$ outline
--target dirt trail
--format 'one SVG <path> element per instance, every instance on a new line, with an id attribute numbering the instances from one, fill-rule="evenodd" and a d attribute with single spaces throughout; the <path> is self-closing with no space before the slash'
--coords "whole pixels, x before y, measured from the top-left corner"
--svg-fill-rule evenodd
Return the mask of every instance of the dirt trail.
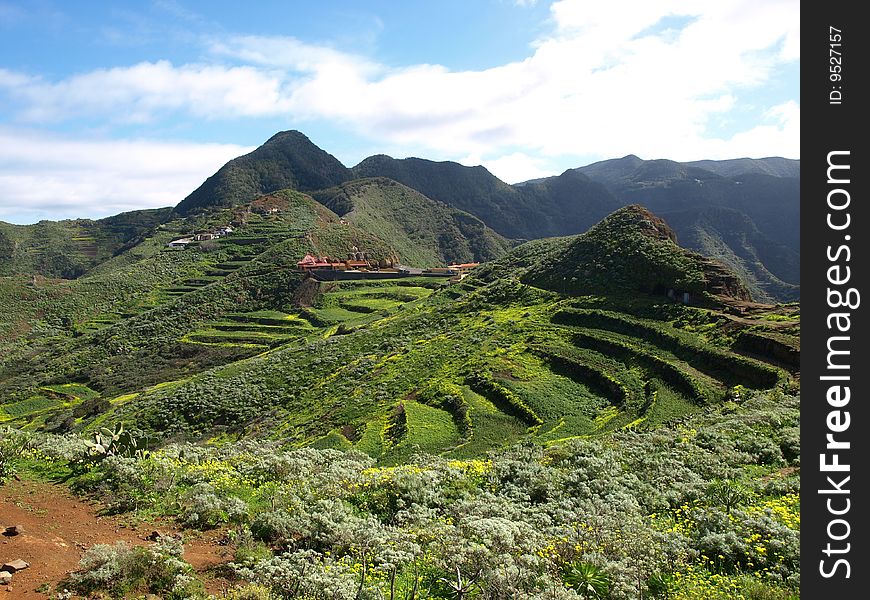
<path id="1" fill-rule="evenodd" d="M 148 537 L 155 529 L 165 534 L 178 533 L 178 528 L 171 523 L 135 523 L 123 516 L 99 516 L 101 505 L 75 497 L 64 487 L 47 483 L 13 480 L 0 487 L 0 531 L 11 525 L 19 525 L 24 533 L 14 536 L 0 536 L 0 564 L 17 559 L 25 560 L 31 567 L 14 574 L 11 586 L 0 586 L 0 599 L 45 600 L 48 596 L 55 598 L 54 586 L 76 568 L 85 550 L 95 544 L 123 541 L 131 545 L 149 545 Z M 185 535 L 185 559 L 201 573 L 229 560 L 218 541 L 223 534 L 219 532 L 192 533 L 187 531 Z M 225 580 L 205 578 L 210 592 L 217 593 L 229 585 Z"/>

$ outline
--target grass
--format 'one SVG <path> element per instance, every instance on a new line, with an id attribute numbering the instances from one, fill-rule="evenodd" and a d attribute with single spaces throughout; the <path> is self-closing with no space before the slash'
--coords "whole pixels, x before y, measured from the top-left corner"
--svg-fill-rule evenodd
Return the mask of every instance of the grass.
<path id="1" fill-rule="evenodd" d="M 53 409 L 67 404 L 63 399 L 36 395 L 24 400 L 0 406 L 0 410 L 9 418 L 18 418 L 35 415 L 43 412 L 49 409 Z"/>
<path id="2" fill-rule="evenodd" d="M 408 432 L 406 437 L 393 446 L 388 448 L 380 458 L 383 464 L 396 464 L 407 462 L 413 454 L 423 452 L 431 454 L 440 454 L 461 444 L 461 437 L 451 415 L 446 411 L 412 401 L 405 401 L 403 404 L 406 412 Z"/>
<path id="3" fill-rule="evenodd" d="M 472 434 L 470 439 L 449 452 L 449 456 L 457 458 L 466 458 L 480 456 L 490 449 L 508 446 L 515 441 L 521 439 L 527 432 L 527 426 L 520 420 L 501 411 L 491 402 L 484 397 L 472 391 L 468 386 L 463 386 L 463 393 L 464 398 L 469 407 L 472 424 Z"/>
<path id="4" fill-rule="evenodd" d="M 106 398 L 125 398 L 99 419 L 107 423 L 118 421 L 170 435 L 251 435 L 254 430 L 291 445 L 345 448 L 351 445 L 385 461 L 403 461 L 416 449 L 467 457 L 528 437 L 541 443 L 670 421 L 697 409 L 696 402 L 716 402 L 733 383 L 775 385 L 782 375 L 761 362 L 746 359 L 719 342 L 727 324 L 729 340 L 752 327 L 712 317 L 702 309 L 662 304 L 663 300 L 639 294 L 570 298 L 520 282 L 510 270 L 491 281 L 473 276 L 454 286 L 423 277 L 300 284 L 302 277 L 292 271 L 302 252 L 340 248 L 355 231 L 333 222 L 314 229 L 310 238 L 299 237 L 296 225 L 276 220 L 256 226 L 263 235 L 283 237 L 277 244 L 235 244 L 247 236 L 234 234 L 210 253 L 195 249 L 163 254 L 159 239 L 143 251 L 142 265 L 131 259 L 117 266 L 129 277 L 143 277 L 148 285 L 119 302 L 76 312 L 75 322 L 94 329 L 68 340 L 53 322 L 43 325 L 58 345 L 45 348 L 50 367 L 33 366 L 44 384 L 73 379 L 87 383 L 88 389 L 52 388 L 61 397 L 87 399 L 88 390 L 101 389 Z M 415 394 L 438 382 L 462 386 L 463 406 L 422 403 Z M 55 409 L 31 402 L 39 386 L 10 397 L 3 414 L 38 415 Z M 405 403 L 408 429 L 404 437 L 388 445 L 382 433 L 395 405 Z M 146 280 L 149 269 L 164 269 L 159 279 Z M 354 443 L 340 433 L 352 427 Z M 675 327 L 678 318 L 695 332 Z M 27 321 L 11 323 L 10 327 L 34 326 Z M 162 380 L 174 383 L 163 388 L 152 385 Z M 785 327 L 780 322 L 766 321 L 768 327 Z M 462 417 L 466 406 L 471 432 Z M 75 287 L 57 294 L 76 295 Z"/>
<path id="5" fill-rule="evenodd" d="M 698 410 L 697 406 L 690 402 L 683 396 L 664 384 L 659 382 L 653 399 L 646 411 L 644 415 L 649 425 L 654 425 L 668 423 L 692 413 Z"/>

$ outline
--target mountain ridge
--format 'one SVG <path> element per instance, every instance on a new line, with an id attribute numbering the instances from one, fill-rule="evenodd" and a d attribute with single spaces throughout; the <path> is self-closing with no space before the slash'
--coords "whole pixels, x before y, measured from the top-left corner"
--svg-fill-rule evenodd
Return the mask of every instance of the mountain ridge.
<path id="1" fill-rule="evenodd" d="M 477 218 L 485 227 L 475 226 L 482 240 L 487 229 L 515 243 L 530 239 L 578 234 L 623 205 L 640 204 L 667 218 L 672 214 L 677 235 L 698 252 L 709 253 L 727 262 L 745 277 L 753 295 L 763 301 L 798 299 L 799 291 L 799 160 L 778 158 L 680 162 L 663 159 L 648 161 L 629 155 L 567 170 L 558 175 L 509 186 L 482 166 L 467 167 L 456 162 L 372 155 L 349 169 L 297 130 L 279 132 L 251 153 L 229 161 L 175 207 L 173 215 L 196 214 L 247 203 L 261 195 L 283 189 L 293 189 L 326 198 L 329 190 L 354 180 L 386 176 L 434 201 Z M 80 261 L 68 265 L 62 256 L 75 253 L 69 248 L 46 263 L 22 261 L 10 265 L 10 259 L 0 256 L 0 273 L 32 273 L 51 276 L 76 277 L 87 271 L 94 261 Z M 412 211 L 398 203 L 381 204 L 380 224 L 412 221 Z M 495 256 L 498 244 L 491 237 L 479 253 L 463 250 L 455 256 Z M 435 219 L 445 225 L 443 248 L 456 238 L 456 221 Z M 738 211 L 740 218 L 724 218 L 722 210 Z M 738 223 L 740 232 L 727 230 L 728 223 Z M 402 239 L 408 232 L 401 227 L 393 231 Z M 435 253 L 442 259 L 451 259 L 443 249 Z M 406 238 L 400 245 L 411 248 Z"/>

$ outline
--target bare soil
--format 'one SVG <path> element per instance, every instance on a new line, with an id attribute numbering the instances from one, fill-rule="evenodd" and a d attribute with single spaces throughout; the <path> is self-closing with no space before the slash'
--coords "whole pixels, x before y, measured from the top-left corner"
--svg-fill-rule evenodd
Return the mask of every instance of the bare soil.
<path id="1" fill-rule="evenodd" d="M 0 585 L 0 599 L 44 600 L 57 597 L 57 585 L 76 569 L 84 552 L 94 544 L 113 544 L 119 540 L 132 545 L 150 546 L 149 536 L 156 530 L 166 535 L 182 535 L 184 540 L 185 558 L 196 570 L 210 592 L 218 595 L 233 584 L 215 574 L 220 566 L 231 560 L 227 549 L 219 543 L 226 533 L 219 530 L 207 532 L 181 531 L 173 522 L 143 523 L 124 516 L 103 516 L 101 504 L 76 497 L 63 486 L 40 482 L 12 480 L 0 486 L 0 533 L 10 526 L 18 526 L 22 533 L 14 536 L 0 535 L 0 565 L 21 558 L 31 566 L 14 574 L 12 584 L 8 586 Z"/>

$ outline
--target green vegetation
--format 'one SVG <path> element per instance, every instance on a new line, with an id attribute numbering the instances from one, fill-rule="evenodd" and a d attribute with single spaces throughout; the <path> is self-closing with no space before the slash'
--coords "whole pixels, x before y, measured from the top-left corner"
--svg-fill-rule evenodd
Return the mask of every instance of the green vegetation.
<path id="1" fill-rule="evenodd" d="M 93 267 L 118 253 L 143 241 L 157 225 L 163 222 L 172 210 L 160 209 L 133 211 L 98 220 L 82 219 L 68 220 L 56 222 L 42 221 L 32 225 L 16 225 L 0 222 L 0 276 L 27 274 L 70 279 L 79 277 Z"/>
<path id="2" fill-rule="evenodd" d="M 460 587 L 465 598 L 596 598 L 615 600 L 638 598 L 793 598 L 799 595 L 799 398 L 773 391 L 708 408 L 663 427 L 541 445 L 524 443 L 474 459 L 439 458 L 407 446 L 406 435 L 391 443 L 395 466 L 378 465 L 362 452 L 282 448 L 280 444 L 254 440 L 215 446 L 172 444 L 138 457 L 111 456 L 97 462 L 81 460 L 88 449 L 71 437 L 29 435 L 17 466 L 26 477 L 35 461 L 69 471 L 75 489 L 101 497 L 113 510 L 174 519 L 190 528 L 226 527 L 228 553 L 233 559 L 222 572 L 239 586 L 230 597 L 288 597 L 301 593 L 313 598 L 455 598 Z M 119 597 L 150 592 L 174 598 L 203 598 L 202 584 L 182 559 L 182 541 L 163 537 L 150 547 L 93 546 L 69 581 L 70 590 Z M 448 413 L 414 400 L 404 401 L 407 432 L 423 426 L 437 447 L 460 437 Z M 458 389 L 436 386 L 419 398 L 453 395 Z"/>
<path id="3" fill-rule="evenodd" d="M 607 187 L 619 200 L 620 205 L 640 203 L 667 220 L 677 233 L 681 244 L 726 264 L 743 279 L 755 299 L 761 301 L 799 299 L 800 162 L 776 158 L 756 160 L 677 162 L 665 160 L 643 161 L 633 155 L 620 159 L 603 161 L 576 170 Z"/>
<path id="4" fill-rule="evenodd" d="M 287 188 L 304 191 L 328 188 L 350 179 L 350 172 L 334 157 L 316 146 L 304 135 L 297 131 L 285 131 L 275 135 L 252 153 L 234 159 L 225 165 L 182 201 L 175 209 L 178 213 L 185 215 L 216 207 L 230 207 L 247 203 L 262 195 Z"/>
<path id="5" fill-rule="evenodd" d="M 469 167 L 453 162 L 435 162 L 418 158 L 395 159 L 384 155 L 376 155 L 365 159 L 351 170 L 355 178 L 389 178 L 417 191 L 428 197 L 475 216 L 496 232 L 509 238 L 528 239 L 557 235 L 575 234 L 581 232 L 621 205 L 612 194 L 599 184 L 593 183 L 584 175 L 571 171 L 536 185 L 511 186 L 498 179 L 482 166 Z"/>
<path id="6" fill-rule="evenodd" d="M 0 423 L 0 464 L 0 476 L 63 477 L 79 492 L 100 497 L 112 511 L 173 518 L 188 528 L 223 528 L 235 559 L 225 575 L 250 583 L 236 597 L 300 596 L 331 598 L 600 598 L 789 597 L 797 592 L 799 426 L 798 422 L 799 308 L 793 305 L 766 306 L 747 303 L 745 287 L 725 267 L 679 248 L 668 225 L 639 206 L 622 208 L 584 235 L 527 242 L 455 282 L 425 276 L 322 282 L 294 268 L 305 253 L 342 258 L 362 251 L 372 260 L 389 262 L 403 244 L 422 257 L 448 259 L 435 230 L 466 236 L 458 221 L 472 219 L 392 182 L 377 179 L 332 189 L 331 202 L 350 201 L 344 220 L 308 195 L 285 189 L 229 209 L 214 208 L 165 222 L 141 241 L 72 280 L 12 276 L 0 279 L 0 298 L 9 309 L 0 322 Z M 90 550 L 67 587 L 83 594 L 117 597 L 149 593 L 187 599 L 205 594 L 177 548 L 158 545 L 149 548 L 101 547 Z M 422 230 L 417 247 L 407 218 L 377 216 L 406 200 L 445 222 Z M 233 223 L 234 233 L 184 249 L 167 248 L 167 241 Z M 501 254 L 500 238 L 476 229 L 466 248 L 488 238 Z"/>
<path id="7" fill-rule="evenodd" d="M 435 266 L 456 262 L 460 263 L 491 260 L 503 255 L 509 242 L 489 229 L 479 218 L 438 201 L 431 200 L 418 192 L 392 180 L 381 177 L 354 181 L 312 195 L 319 201 L 352 223 L 385 239 L 390 240 L 397 253 L 405 264 Z"/>

